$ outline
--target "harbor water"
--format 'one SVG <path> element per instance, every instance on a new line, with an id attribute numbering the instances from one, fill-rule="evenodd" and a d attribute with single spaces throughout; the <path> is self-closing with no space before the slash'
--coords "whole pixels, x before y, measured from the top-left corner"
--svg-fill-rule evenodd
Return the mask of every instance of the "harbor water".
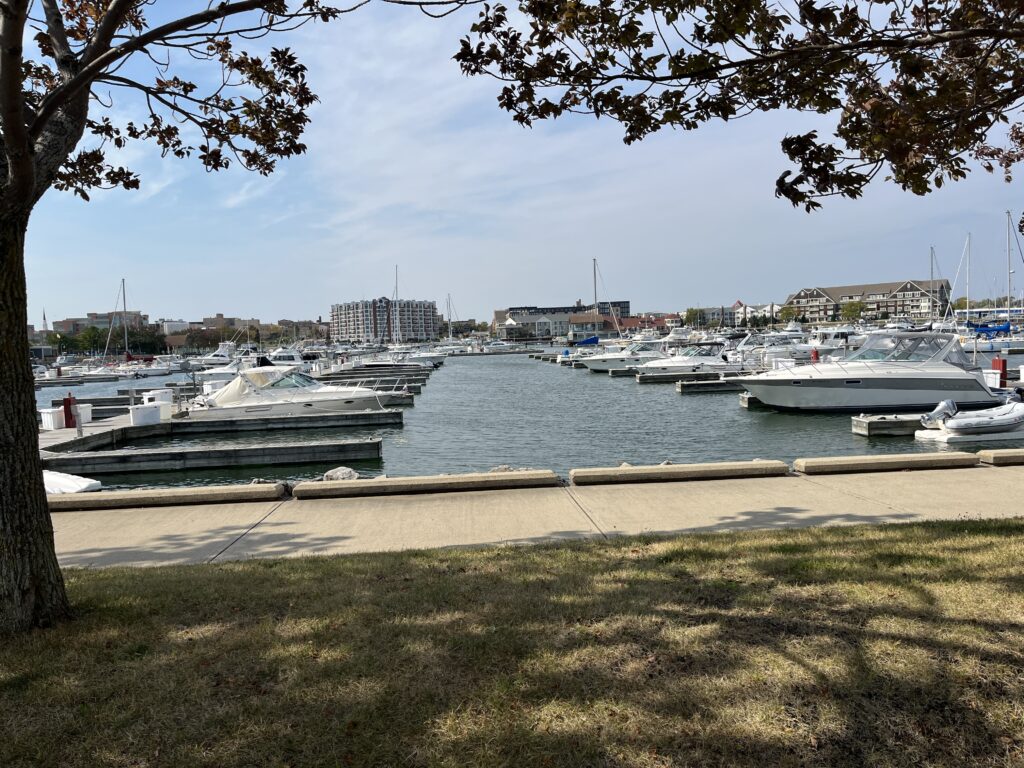
<path id="1" fill-rule="evenodd" d="M 908 437 L 864 437 L 851 434 L 851 415 L 827 414 L 804 415 L 742 409 L 736 393 L 679 394 L 672 384 L 639 385 L 633 377 L 612 377 L 530 359 L 525 355 L 449 357 L 443 367 L 433 373 L 412 407 L 405 409 L 404 427 L 282 431 L 139 441 L 133 446 L 151 448 L 171 445 L 256 444 L 334 438 L 382 437 L 383 461 L 352 464 L 361 474 L 399 476 L 485 471 L 498 466 L 545 468 L 566 475 L 571 468 L 631 464 L 683 463 L 762 458 L 789 461 L 799 457 L 944 450 L 939 446 L 919 443 Z M 254 478 L 293 480 L 317 478 L 330 466 L 297 466 L 107 475 L 100 477 L 106 488 L 159 487 L 247 482 Z M 129 387 L 148 390 L 184 376 L 143 381 L 97 383 L 71 389 L 78 398 L 110 395 Z M 67 393 L 56 386 L 36 392 L 39 407 L 49 407 L 50 400 Z M 982 443 L 954 447 L 958 450 L 978 450 L 987 446 Z M 1017 447 L 1003 440 L 997 447 Z M 1011 368 L 1020 362 L 1011 357 Z"/>

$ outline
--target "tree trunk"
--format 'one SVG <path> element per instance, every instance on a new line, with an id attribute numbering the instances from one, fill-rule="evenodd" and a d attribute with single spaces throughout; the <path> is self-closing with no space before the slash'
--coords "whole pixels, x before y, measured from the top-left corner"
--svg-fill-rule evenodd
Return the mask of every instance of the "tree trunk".
<path id="1" fill-rule="evenodd" d="M 28 216 L 0 216 L 0 635 L 52 625 L 71 614 L 55 551 L 53 530 L 42 477 L 42 465 L 39 455 L 34 386 L 30 365 L 27 329 L 27 297 L 24 264 L 24 241 Z"/>

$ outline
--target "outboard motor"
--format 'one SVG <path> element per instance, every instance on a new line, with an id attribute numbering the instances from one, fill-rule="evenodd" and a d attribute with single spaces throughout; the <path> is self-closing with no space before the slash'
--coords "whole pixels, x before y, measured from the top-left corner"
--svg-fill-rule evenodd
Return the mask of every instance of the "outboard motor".
<path id="1" fill-rule="evenodd" d="M 921 423 L 925 428 L 934 429 L 941 428 L 942 422 L 947 418 L 955 415 L 958 411 L 956 404 L 953 400 L 945 400 L 940 402 L 932 412 L 921 416 Z"/>

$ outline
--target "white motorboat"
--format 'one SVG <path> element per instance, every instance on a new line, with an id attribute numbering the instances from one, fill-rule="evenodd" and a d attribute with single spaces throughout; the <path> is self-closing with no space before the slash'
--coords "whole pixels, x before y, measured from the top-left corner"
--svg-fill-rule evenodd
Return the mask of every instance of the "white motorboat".
<path id="1" fill-rule="evenodd" d="M 183 415 L 193 419 L 243 418 L 257 416 L 286 416 L 320 414 L 384 409 L 392 400 L 391 393 L 382 393 L 366 387 L 325 385 L 297 370 L 274 366 L 261 366 L 242 371 L 228 384 L 210 395 L 198 396 L 191 402 Z"/>
<path id="2" fill-rule="evenodd" d="M 250 361 L 246 358 L 240 357 L 223 366 L 199 370 L 193 372 L 194 377 L 200 381 L 228 381 L 233 379 L 242 371 L 252 367 Z"/>
<path id="3" fill-rule="evenodd" d="M 668 358 L 660 339 L 655 341 L 638 342 L 630 344 L 623 350 L 592 355 L 581 359 L 582 364 L 592 372 L 597 373 L 607 372 L 613 370 L 624 370 L 637 367 L 651 360 Z"/>
<path id="4" fill-rule="evenodd" d="M 961 348 L 955 335 L 926 332 L 871 334 L 861 348 L 842 361 L 785 368 L 734 379 L 763 404 L 780 410 L 870 412 L 930 408 L 941 400 L 952 399 L 961 407 L 983 407 L 998 404 L 1003 394 L 988 387 L 980 369 L 973 366 Z"/>
<path id="5" fill-rule="evenodd" d="M 789 352 L 791 359 L 804 361 L 814 359 L 816 353 L 819 360 L 828 356 L 839 357 L 848 356 L 849 351 L 859 346 L 865 337 L 858 334 L 855 329 L 848 327 L 837 327 L 839 328 L 820 329 L 814 332 L 806 343 L 792 343 L 789 347 Z"/>
<path id="6" fill-rule="evenodd" d="M 231 362 L 234 357 L 236 350 L 236 346 L 234 342 L 229 341 L 220 343 L 215 351 L 206 355 L 188 359 L 189 365 L 192 369 L 205 369 L 219 367 L 226 365 Z"/>
<path id="7" fill-rule="evenodd" d="M 741 359 L 730 360 L 725 350 L 726 345 L 722 342 L 702 342 L 691 344 L 669 357 L 650 360 L 636 367 L 637 373 L 681 373 L 706 371 L 719 372 L 744 370 L 745 362 Z"/>

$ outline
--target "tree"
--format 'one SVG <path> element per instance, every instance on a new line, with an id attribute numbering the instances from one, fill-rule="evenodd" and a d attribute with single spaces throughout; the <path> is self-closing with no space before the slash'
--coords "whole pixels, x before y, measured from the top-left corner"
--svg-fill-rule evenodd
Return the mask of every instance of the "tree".
<path id="1" fill-rule="evenodd" d="M 862 302 L 858 301 L 851 301 L 842 305 L 841 314 L 842 319 L 848 321 L 860 319 L 866 309 L 866 305 Z"/>
<path id="2" fill-rule="evenodd" d="M 701 311 L 697 308 L 687 308 L 683 318 L 684 324 L 691 327 L 695 327 L 702 324 L 703 318 Z"/>
<path id="3" fill-rule="evenodd" d="M 777 314 L 780 322 L 787 323 L 793 321 L 797 316 L 797 310 L 791 306 L 787 305 L 782 307 L 781 307 Z"/>
<path id="4" fill-rule="evenodd" d="M 51 188 L 70 192 L 87 201 L 93 188 L 136 189 L 141 181 L 131 169 L 119 166 L 107 156 L 134 141 L 152 141 L 164 156 L 196 159 L 208 172 L 226 169 L 233 163 L 262 174 L 272 173 L 278 160 L 303 153 L 302 135 L 315 97 L 306 80 L 306 70 L 289 48 L 270 48 L 264 53 L 250 53 L 237 46 L 265 46 L 258 39 L 314 21 L 329 21 L 364 4 L 335 9 L 320 0 L 227 0 L 215 3 L 162 0 L 3 0 L 0 4 L 0 357 L 15 364 L 0 365 L 0 588 L 0 633 L 53 624 L 69 614 L 70 609 L 56 558 L 39 457 L 33 383 L 28 354 L 24 238 L 34 205 Z M 391 4 L 419 6 L 429 13 L 445 12 L 471 0 L 382 0 Z M 122 120 L 124 100 L 131 98 L 146 112 L 145 120 Z M 204 61 L 216 76 L 208 86 L 188 78 Z"/>
<path id="5" fill-rule="evenodd" d="M 834 123 L 832 139 L 822 140 L 815 129 L 781 139 L 782 152 L 796 167 L 779 175 L 775 194 L 809 210 L 819 207 L 821 198 L 834 195 L 856 198 L 882 170 L 902 188 L 920 195 L 967 174 L 971 157 L 989 172 L 999 168 L 1009 181 L 1012 167 L 1024 158 L 1024 125 L 1020 120 L 1024 90 L 1024 16 L 1019 3 L 991 0 L 964 2 L 909 0 L 864 3 L 806 0 L 786 5 L 767 0 L 669 0 L 654 4 L 625 0 L 582 2 L 563 0 L 520 0 L 519 13 L 510 15 L 503 4 L 486 5 L 456 57 L 467 75 L 490 74 L 505 82 L 498 100 L 523 125 L 573 112 L 614 119 L 624 126 L 626 143 L 637 141 L 665 127 L 694 130 L 711 121 L 728 121 L 760 111 L 786 109 L 827 115 Z"/>
<path id="6" fill-rule="evenodd" d="M 76 345 L 79 350 L 86 353 L 94 354 L 103 351 L 108 333 L 94 326 L 90 326 L 83 329 L 80 333 L 75 336 Z"/>

